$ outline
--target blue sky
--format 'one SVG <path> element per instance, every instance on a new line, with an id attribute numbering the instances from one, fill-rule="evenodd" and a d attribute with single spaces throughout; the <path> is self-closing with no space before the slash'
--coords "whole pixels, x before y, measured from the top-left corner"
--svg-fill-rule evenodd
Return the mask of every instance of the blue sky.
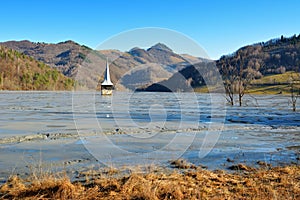
<path id="1" fill-rule="evenodd" d="M 0 14 L 1 20 L 0 41 L 15 40 L 26 40 L 56 43 L 61 41 L 70 40 L 95 48 L 104 41 L 122 32 L 137 28 L 150 27 L 159 27 L 174 30 L 191 38 L 204 48 L 210 57 L 216 59 L 225 54 L 232 53 L 241 46 L 271 39 L 282 35 L 289 36 L 300 33 L 300 1 L 294 0 L 225 0 L 140 0 L 115 1 L 111 0 L 88 0 L 84 1 L 68 0 L 34 0 L 18 1 L 14 0 L 8 1 L 2 0 Z M 195 53 L 191 52 L 177 52 L 179 53 Z"/>

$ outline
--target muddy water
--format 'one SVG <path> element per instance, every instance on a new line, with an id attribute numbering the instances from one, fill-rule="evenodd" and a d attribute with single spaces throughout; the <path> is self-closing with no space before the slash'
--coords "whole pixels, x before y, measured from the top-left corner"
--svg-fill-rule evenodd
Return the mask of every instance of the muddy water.
<path id="1" fill-rule="evenodd" d="M 168 160 L 182 157 L 195 164 L 205 165 L 210 169 L 226 169 L 231 163 L 227 162 L 228 157 L 233 162 L 242 162 L 253 165 L 259 160 L 275 165 L 297 162 L 300 142 L 300 113 L 291 111 L 288 96 L 275 95 L 263 96 L 245 96 L 243 107 L 225 105 L 226 101 L 223 95 L 218 94 L 168 93 L 116 93 L 110 97 L 105 97 L 93 92 L 0 92 L 0 111 L 0 167 L 1 173 L 9 173 L 13 171 L 25 171 L 27 167 L 41 160 L 54 166 L 61 167 L 69 167 L 73 169 L 104 164 L 113 166 L 139 164 L 150 164 L 154 163 L 168 166 Z"/>

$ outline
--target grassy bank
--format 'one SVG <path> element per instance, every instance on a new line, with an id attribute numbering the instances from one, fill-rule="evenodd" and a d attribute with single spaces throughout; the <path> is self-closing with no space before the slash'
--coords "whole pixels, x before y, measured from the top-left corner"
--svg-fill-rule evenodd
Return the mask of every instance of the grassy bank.
<path id="1" fill-rule="evenodd" d="M 247 92 L 251 94 L 290 94 L 291 89 L 289 84 L 290 84 L 292 78 L 300 77 L 299 73 L 289 72 L 287 72 L 283 74 L 272 75 L 266 76 L 260 79 L 254 80 L 251 82 L 251 86 L 249 88 Z"/>
<path id="2" fill-rule="evenodd" d="M 71 182 L 67 176 L 50 175 L 34 176 L 26 180 L 15 176 L 11 177 L 0 189 L 0 198 L 3 199 L 300 199 L 300 166 L 277 167 L 273 168 L 255 169 L 242 165 L 236 165 L 236 169 L 235 173 L 230 173 L 222 171 L 210 171 L 195 167 L 186 169 L 176 170 L 169 173 L 157 171 L 142 173 L 132 172 L 128 175 L 116 176 L 104 176 L 100 174 L 86 177 L 84 181 L 78 182 Z M 119 172 L 111 171 L 111 175 Z"/>
<path id="3" fill-rule="evenodd" d="M 287 72 L 283 74 L 271 75 L 262 77 L 264 78 L 253 80 L 246 91 L 247 94 L 253 94 L 270 95 L 281 94 L 286 95 L 290 94 L 291 90 L 290 86 L 291 78 L 293 77 L 299 79 L 300 75 L 299 73 L 289 72 Z M 206 86 L 202 87 L 196 88 L 193 90 L 196 92 L 203 93 L 207 93 L 209 92 L 208 88 Z M 300 88 L 299 84 L 294 86 L 298 88 Z M 211 88 L 212 92 L 216 88 Z"/>

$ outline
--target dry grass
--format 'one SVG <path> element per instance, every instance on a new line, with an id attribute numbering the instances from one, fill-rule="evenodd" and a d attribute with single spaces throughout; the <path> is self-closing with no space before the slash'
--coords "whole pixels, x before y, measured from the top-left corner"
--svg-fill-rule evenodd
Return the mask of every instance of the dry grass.
<path id="1" fill-rule="evenodd" d="M 16 176 L 11 177 L 7 182 L 0 187 L 0 199 L 300 199 L 300 166 L 290 166 L 286 167 L 276 167 L 268 169 L 255 169 L 240 171 L 233 174 L 222 171 L 216 171 L 214 172 L 198 168 L 194 169 L 189 168 L 179 172 L 175 170 L 171 173 L 160 172 L 134 173 L 117 177 L 107 177 L 102 176 L 92 179 L 86 179 L 87 181 L 81 183 L 77 182 L 72 182 L 65 176 L 61 176 L 47 175 L 40 178 L 34 177 L 28 180 L 23 180 Z M 178 164 L 183 164 L 180 160 Z"/>
<path id="2" fill-rule="evenodd" d="M 289 95 L 291 89 L 289 84 L 291 80 L 292 77 L 295 77 L 297 79 L 300 75 L 300 73 L 296 73 L 291 71 L 281 74 L 264 76 L 264 77 L 260 79 L 256 79 L 252 81 L 251 80 L 251 84 L 247 90 L 247 94 L 268 95 L 277 95 L 275 94 Z M 217 88 L 210 87 L 208 91 L 208 89 L 206 86 L 204 86 L 197 88 L 194 89 L 195 92 L 204 93 L 208 93 L 212 91 L 218 91 Z"/>
<path id="3" fill-rule="evenodd" d="M 272 83 L 276 84 L 281 83 L 288 83 L 292 80 L 289 80 L 294 76 L 300 77 L 299 76 L 300 74 L 295 72 L 289 71 L 282 74 L 270 75 L 265 76 L 260 79 L 253 80 L 252 83 L 255 84 L 261 84 Z"/>

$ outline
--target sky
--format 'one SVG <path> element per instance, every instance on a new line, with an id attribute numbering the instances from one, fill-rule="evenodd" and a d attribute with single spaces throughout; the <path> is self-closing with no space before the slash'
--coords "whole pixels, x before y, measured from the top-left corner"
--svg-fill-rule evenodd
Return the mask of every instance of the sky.
<path id="1" fill-rule="evenodd" d="M 294 0 L 180 0 L 86 0 L 13 0 L 7 1 L 1 0 L 0 13 L 1 20 L 0 33 L 0 41 L 17 40 L 29 40 L 35 42 L 57 43 L 68 39 L 93 48 L 103 47 L 108 48 L 117 48 L 123 51 L 129 50 L 133 44 L 116 46 L 116 42 L 110 47 L 108 41 L 112 41 L 118 36 L 136 29 L 140 30 L 149 27 L 170 31 L 188 38 L 205 50 L 208 56 L 213 59 L 232 53 L 242 46 L 264 41 L 284 35 L 288 37 L 300 33 L 300 0 Z M 173 34 L 165 34 L 169 41 L 159 41 L 171 47 L 176 53 L 188 53 L 196 56 L 200 56 L 198 52 L 189 47 L 181 48 L 171 43 L 184 45 L 184 42 L 179 42 L 177 37 L 173 37 Z M 152 35 L 148 35 L 149 40 L 143 39 L 133 45 L 144 46 L 156 41 L 150 39 Z"/>

